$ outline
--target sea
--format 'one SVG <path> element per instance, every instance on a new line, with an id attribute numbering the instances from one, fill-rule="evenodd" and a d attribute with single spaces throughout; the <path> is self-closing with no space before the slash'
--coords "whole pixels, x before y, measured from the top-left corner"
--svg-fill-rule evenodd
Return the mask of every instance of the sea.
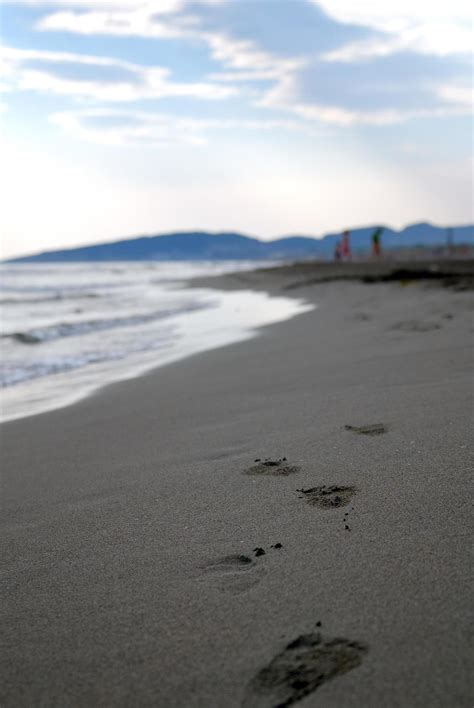
<path id="1" fill-rule="evenodd" d="M 253 269 L 261 265 L 255 262 L 173 262 L 49 264 L 0 264 L 0 320 L 1 326 L 0 387 L 0 421 L 12 420 L 69 405 L 111 383 L 140 375 L 149 370 L 200 352 L 257 336 L 259 327 L 286 319 L 313 307 L 302 301 L 250 291 L 227 292 L 204 288 L 187 288 L 186 283 L 192 278 Z"/>

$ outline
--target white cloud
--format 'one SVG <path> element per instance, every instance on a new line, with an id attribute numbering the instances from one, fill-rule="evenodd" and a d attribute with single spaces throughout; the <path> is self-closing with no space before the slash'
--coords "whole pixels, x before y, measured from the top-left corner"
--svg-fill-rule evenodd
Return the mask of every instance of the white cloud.
<path id="1" fill-rule="evenodd" d="M 79 0 L 57 0 L 47 3 L 37 0 L 19 0 L 29 4 L 54 6 L 69 8 L 45 15 L 37 24 L 37 29 L 47 31 L 64 31 L 80 34 L 103 34 L 119 36 L 133 36 L 171 38 L 185 36 L 193 23 L 183 12 L 189 3 L 197 5 L 217 5 L 226 0 Z"/>
<path id="2" fill-rule="evenodd" d="M 438 94 L 443 101 L 454 104 L 467 110 L 472 110 L 474 99 L 473 86 L 457 85 L 450 85 L 439 86 L 437 90 Z"/>
<path id="3" fill-rule="evenodd" d="M 69 96 L 76 98 L 115 102 L 182 96 L 213 100 L 225 99 L 235 93 L 235 88 L 228 86 L 223 86 L 217 83 L 203 82 L 188 83 L 171 81 L 169 69 L 162 67 L 149 67 L 115 59 L 63 52 L 57 52 L 37 50 L 23 50 L 3 46 L 0 50 L 0 63 L 3 67 L 5 80 L 11 85 L 21 90 L 30 90 Z M 96 75 L 92 79 L 60 76 L 59 65 L 73 67 L 92 67 L 96 69 Z M 117 75 L 107 78 L 106 74 L 101 79 L 100 72 L 109 69 L 115 70 Z"/>
<path id="4" fill-rule="evenodd" d="M 440 108 L 401 110 L 391 109 L 366 111 L 345 109 L 335 106 L 298 103 L 291 108 L 295 114 L 307 119 L 317 120 L 341 126 L 362 125 L 388 125 L 405 122 L 416 118 L 431 117 L 439 117 L 459 114 L 459 109 Z"/>
<path id="5" fill-rule="evenodd" d="M 300 78 L 296 72 L 286 74 L 256 101 L 257 105 L 269 109 L 286 111 L 302 119 L 343 127 L 358 125 L 372 125 L 376 126 L 396 124 L 419 118 L 430 117 L 443 117 L 453 115 L 469 115 L 472 111 L 472 95 L 471 88 L 464 85 L 454 84 L 432 84 L 425 87 L 428 94 L 434 99 L 429 106 L 425 106 L 421 100 L 417 106 L 408 108 L 396 108 L 373 107 L 369 109 L 356 107 L 348 108 L 337 104 L 337 94 L 333 102 L 318 102 L 317 96 L 310 99 L 305 97 L 305 90 L 300 87 Z M 364 105 L 363 93 L 360 93 L 360 104 Z"/>
<path id="6" fill-rule="evenodd" d="M 92 9 L 85 12 L 64 11 L 46 15 L 38 24 L 38 29 L 84 33 L 169 38 L 177 38 L 206 44 L 212 58 L 222 66 L 222 71 L 211 74 L 210 81 L 226 84 L 239 82 L 272 81 L 273 87 L 257 91 L 256 104 L 271 109 L 284 110 L 304 119 L 345 126 L 361 123 L 380 124 L 398 122 L 422 115 L 443 115 L 442 106 L 428 110 L 349 110 L 338 105 L 327 105 L 317 100 L 306 101 L 298 84 L 299 72 L 315 59 L 299 55 L 296 46 L 294 56 L 284 57 L 267 50 L 259 44 L 264 38 L 244 39 L 232 36 L 232 28 L 206 30 L 196 16 L 187 14 L 188 0 L 158 0 L 147 2 L 112 2 L 107 5 L 84 0 L 80 3 Z M 307 0 L 321 8 L 337 22 L 358 24 L 376 31 L 378 36 L 362 41 L 349 43 L 320 57 L 326 61 L 348 62 L 372 59 L 403 51 L 449 54 L 465 50 L 470 40 L 469 5 L 465 0 L 453 0 L 447 5 L 438 1 L 388 0 L 376 4 L 371 0 Z M 454 92 L 434 86 L 432 91 L 439 101 L 447 104 L 445 112 L 467 107 L 452 98 Z M 30 75 L 28 83 L 47 85 L 48 89 L 68 92 L 71 86 Z M 129 87 L 115 87 L 104 93 L 104 99 L 117 94 L 131 101 L 135 91 Z M 59 0 L 56 4 L 74 8 L 75 0 Z M 84 86 L 84 92 L 90 92 L 90 87 Z M 227 0 L 213 0 L 218 4 Z M 211 5 L 212 0 L 201 0 Z"/>
<path id="7" fill-rule="evenodd" d="M 285 110 L 307 121 L 316 121 L 341 127 L 348 127 L 356 125 L 369 125 L 380 126 L 406 122 L 413 119 L 431 116 L 438 117 L 468 112 L 466 105 L 460 105 L 425 109 L 421 108 L 415 109 L 380 109 L 364 110 L 344 108 L 336 105 L 322 104 L 315 102 L 305 102 L 303 98 L 297 99 L 297 91 L 293 97 L 285 93 L 285 87 L 292 82 L 288 81 L 275 89 L 267 93 L 265 97 L 259 101 L 259 105 L 275 109 Z"/>
<path id="8" fill-rule="evenodd" d="M 235 82 L 274 81 L 277 86 L 289 76 L 305 65 L 305 58 L 284 58 L 265 50 L 255 41 L 233 37 L 226 31 L 204 30 L 197 17 L 181 12 L 172 12 L 185 9 L 188 0 L 167 0 L 164 6 L 159 2 L 137 3 L 116 8 L 114 1 L 104 9 L 87 12 L 60 12 L 45 16 L 37 25 L 37 29 L 44 31 L 66 31 L 71 33 L 122 36 L 135 36 L 159 39 L 177 39 L 204 44 L 208 47 L 211 58 L 223 67 L 223 71 L 213 73 L 208 79 L 211 85 L 216 97 L 224 97 L 236 92 Z M 52 81 L 50 77 L 39 82 L 37 76 L 29 77 L 29 82 L 66 93 L 74 88 L 62 82 Z M 115 87 L 103 95 L 104 101 L 116 92 L 123 96 L 127 91 L 130 96 L 134 93 L 128 88 Z M 201 4 L 219 4 L 227 0 L 201 0 Z M 234 88 L 226 91 L 223 84 L 233 84 Z M 202 85 L 198 90 L 204 94 L 206 89 Z M 83 86 L 83 91 L 90 91 L 90 87 Z M 217 89 L 220 84 L 222 92 Z"/>
<path id="9" fill-rule="evenodd" d="M 98 34 L 117 36 L 135 36 L 166 39 L 177 38 L 205 44 L 209 49 L 211 57 L 223 67 L 223 71 L 212 74 L 209 79 L 212 83 L 201 84 L 195 90 L 201 95 L 208 93 L 217 98 L 224 97 L 236 92 L 235 88 L 226 89 L 222 84 L 245 81 L 273 80 L 278 85 L 305 65 L 306 61 L 303 57 L 288 58 L 279 56 L 260 47 L 257 41 L 235 38 L 225 31 L 208 31 L 203 29 L 196 17 L 172 12 L 186 7 L 187 0 L 168 1 L 164 7 L 159 1 L 144 3 L 121 3 L 119 8 L 114 1 L 104 9 L 90 12 L 60 12 L 47 15 L 38 22 L 37 29 L 44 31 L 64 31 L 82 34 Z M 50 77 L 31 75 L 27 77 L 27 86 L 64 93 L 73 92 L 76 87 L 67 82 Z M 104 100 L 133 100 L 134 91 L 129 87 L 116 86 L 105 91 L 100 88 Z M 85 95 L 96 94 L 95 88 L 83 84 L 81 88 Z M 218 4 L 226 0 L 200 0 L 202 4 Z M 75 2 L 63 0 L 61 4 L 74 6 Z"/>
<path id="10" fill-rule="evenodd" d="M 94 9 L 102 8 L 111 9 L 133 9 L 139 6 L 147 6 L 153 9 L 154 12 L 174 12 L 179 9 L 185 4 L 185 0 L 15 0 L 15 5 L 24 5 L 47 8 L 56 7 L 81 8 Z M 11 3 L 12 0 L 0 0 L 0 5 Z"/>
<path id="11" fill-rule="evenodd" d="M 216 131 L 244 131 L 265 132 L 278 130 L 300 132 L 316 135 L 314 127 L 303 122 L 292 120 L 273 120 L 193 119 L 167 114 L 138 111 L 124 111 L 98 108 L 73 111 L 66 111 L 53 114 L 50 120 L 73 137 L 104 145 L 119 146 L 127 146 L 148 145 L 154 147 L 161 147 L 179 144 L 185 144 L 197 146 L 207 144 L 210 133 L 215 135 Z"/>
<path id="12" fill-rule="evenodd" d="M 45 16 L 37 25 L 37 29 L 45 31 L 57 31 L 88 35 L 93 34 L 100 34 L 116 36 L 134 36 L 158 38 L 176 38 L 182 36 L 182 32 L 178 25 L 170 22 L 163 21 L 148 7 L 139 7 L 123 9 L 106 9 L 80 13 L 69 11 L 62 11 Z M 164 12 L 161 17 L 166 17 Z"/>
<path id="13" fill-rule="evenodd" d="M 385 33 L 387 37 L 350 43 L 325 55 L 328 60 L 348 61 L 382 55 L 406 49 L 420 53 L 445 55 L 471 52 L 473 35 L 472 30 L 473 15 L 470 0 L 415 0 L 384 0 L 379 3 L 369 0 L 306 0 L 323 9 L 332 19 L 345 24 L 351 23 Z M 117 35 L 130 35 L 150 37 L 168 37 L 193 36 L 207 42 L 217 58 L 222 34 L 201 32 L 196 18 L 189 17 L 186 12 L 192 0 L 53 0 L 46 2 L 39 0 L 18 0 L 26 4 L 48 7 L 70 8 L 65 11 L 54 12 L 43 17 L 38 24 L 39 29 L 48 30 Z M 214 5 L 224 4 L 227 0 L 194 0 L 193 4 Z M 243 47 L 236 44 L 232 49 L 237 63 Z M 224 47 L 224 53 L 227 58 L 229 54 Z M 242 55 L 248 54 L 248 46 Z"/>
<path id="14" fill-rule="evenodd" d="M 400 31 L 413 24 L 428 24 L 433 21 L 451 21 L 459 23 L 469 23 L 472 18 L 472 5 L 470 0 L 452 0 L 448 3 L 443 0 L 383 0 L 383 2 L 374 2 L 374 0 L 360 0 L 356 3 L 351 0 L 309 0 L 321 8 L 330 16 L 341 22 L 352 23 L 375 28 L 383 31 L 392 32 Z"/>
<path id="15" fill-rule="evenodd" d="M 472 103 L 464 86 L 432 83 L 422 87 L 436 99 L 426 108 L 420 105 L 407 109 L 393 107 L 349 108 L 340 105 L 336 95 L 333 101 L 323 100 L 318 94 L 308 97 L 300 82 L 301 71 L 312 66 L 316 72 L 324 72 L 324 62 L 350 62 L 375 59 L 399 52 L 435 53 L 439 55 L 453 54 L 465 50 L 470 39 L 470 5 L 464 0 L 452 0 L 448 5 L 439 1 L 387 0 L 376 4 L 373 0 L 306 0 L 320 7 L 337 22 L 351 23 L 371 28 L 378 33 L 373 38 L 347 44 L 320 57 L 319 66 L 314 57 L 300 56 L 296 46 L 293 56 L 281 56 L 263 47 L 264 38 L 244 39 L 233 36 L 231 27 L 207 30 L 197 17 L 188 13 L 191 0 L 76 0 L 19 0 L 25 4 L 63 8 L 58 12 L 47 14 L 38 22 L 37 29 L 86 34 L 164 38 L 179 38 L 185 42 L 198 42 L 207 45 L 211 58 L 222 67 L 205 81 L 193 83 L 178 83 L 171 79 L 169 70 L 163 67 L 144 67 L 118 60 L 41 52 L 10 58 L 10 79 L 21 89 L 52 93 L 96 101 L 125 102 L 169 96 L 192 96 L 205 99 L 222 99 L 237 93 L 237 82 L 272 81 L 272 87 L 246 89 L 247 97 L 260 107 L 287 112 L 303 120 L 345 126 L 360 124 L 389 124 L 429 115 L 438 116 L 469 112 Z M 54 63 L 67 62 L 107 68 L 123 69 L 129 78 L 110 80 L 100 79 L 100 71 L 90 79 L 71 78 L 54 69 Z M 197 4 L 222 4 L 229 0 L 196 0 Z M 27 58 L 43 62 L 40 68 L 25 63 Z M 175 139 L 168 131 L 166 139 Z M 51 62 L 51 70 L 43 64 Z"/>
<path id="16" fill-rule="evenodd" d="M 260 47 L 256 41 L 235 38 L 225 31 L 205 31 L 196 17 L 177 12 L 186 8 L 186 0 L 174 4 L 174 13 L 172 4 L 165 5 L 166 12 L 160 2 L 137 3 L 117 9 L 114 2 L 104 10 L 89 12 L 60 12 L 47 15 L 38 22 L 37 29 L 44 31 L 62 31 L 81 34 L 91 34 L 119 36 L 133 36 L 168 39 L 175 38 L 200 42 L 208 46 L 212 58 L 227 68 L 245 73 L 246 80 L 266 78 L 275 78 L 290 71 L 294 71 L 302 65 L 303 59 L 283 58 Z M 218 4 L 224 0 L 201 0 L 201 4 Z M 216 78 L 230 79 L 231 75 L 221 77 L 216 73 Z"/>
<path id="17" fill-rule="evenodd" d="M 384 0 L 377 2 L 370 0 L 310 0 L 316 5 L 320 7 L 331 17 L 337 21 L 361 25 L 387 34 L 386 38 L 373 39 L 350 43 L 341 48 L 326 54 L 325 59 L 333 61 L 351 61 L 374 56 L 380 56 L 402 50 L 445 56 L 462 53 L 471 54 L 473 38 L 472 26 L 473 18 L 472 3 L 468 0 L 415 0 Z"/>
<path id="18" fill-rule="evenodd" d="M 181 119 L 176 119 L 172 116 L 150 115 L 139 113 L 123 113 L 99 109 L 86 111 L 69 111 L 53 114 L 50 119 L 52 123 L 56 124 L 69 134 L 75 137 L 100 144 L 113 146 L 132 145 L 147 145 L 159 147 L 176 144 L 200 145 L 206 141 L 195 122 Z M 121 121 L 125 124 L 111 127 L 106 123 L 100 125 L 101 119 Z"/>
<path id="19" fill-rule="evenodd" d="M 198 32 L 198 38 L 207 43 L 211 51 L 211 56 L 228 68 L 234 69 L 240 72 L 246 72 L 247 80 L 253 77 L 257 79 L 282 76 L 301 67 L 305 64 L 305 60 L 300 58 L 286 59 L 260 48 L 257 42 L 232 38 L 229 34 L 213 32 Z"/>
<path id="20" fill-rule="evenodd" d="M 350 43 L 331 51 L 324 53 L 321 57 L 322 60 L 330 62 L 350 62 L 387 56 L 400 51 L 410 50 L 410 42 L 404 37 L 391 37 L 383 39 L 372 39 Z"/>

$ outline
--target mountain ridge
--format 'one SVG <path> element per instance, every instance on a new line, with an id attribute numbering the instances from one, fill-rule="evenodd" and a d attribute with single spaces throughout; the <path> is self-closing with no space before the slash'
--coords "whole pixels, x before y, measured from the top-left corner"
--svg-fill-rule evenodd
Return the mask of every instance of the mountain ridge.
<path id="1" fill-rule="evenodd" d="M 340 233 L 329 233 L 319 238 L 313 236 L 289 235 L 266 241 L 232 231 L 217 232 L 197 231 L 185 231 L 128 238 L 102 243 L 43 252 L 6 259 L 6 263 L 49 262 L 86 262 L 164 260 L 275 260 L 292 258 L 331 257 Z M 437 247 L 446 245 L 448 229 L 452 229 L 454 245 L 474 245 L 474 225 L 441 227 L 425 222 L 408 225 L 399 231 L 383 226 L 382 243 L 384 249 L 419 247 Z M 377 225 L 350 229 L 352 251 L 357 252 L 367 251 L 370 247 L 370 238 Z"/>

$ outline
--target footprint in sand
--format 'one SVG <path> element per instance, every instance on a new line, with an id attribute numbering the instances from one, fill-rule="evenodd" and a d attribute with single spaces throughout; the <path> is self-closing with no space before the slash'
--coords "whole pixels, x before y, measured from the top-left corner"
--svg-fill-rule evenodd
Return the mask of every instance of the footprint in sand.
<path id="1" fill-rule="evenodd" d="M 404 321 L 397 323 L 391 327 L 392 330 L 396 330 L 406 332 L 418 332 L 420 333 L 437 330 L 441 328 L 441 324 L 434 322 L 424 322 L 413 320 Z"/>
<path id="2" fill-rule="evenodd" d="M 352 486 L 337 486 L 339 485 L 327 486 L 322 486 L 305 489 L 298 489 L 297 491 L 302 493 L 303 496 L 310 505 L 323 509 L 329 509 L 343 507 L 348 505 L 356 492 L 356 488 Z"/>
<path id="3" fill-rule="evenodd" d="M 373 318 L 370 314 L 363 312 L 355 312 L 357 313 L 353 313 L 353 315 L 348 319 L 352 319 L 354 321 L 358 321 L 362 322 L 365 321 L 369 321 Z"/>
<path id="4" fill-rule="evenodd" d="M 357 434 L 364 435 L 370 435 L 372 436 L 382 434 L 388 432 L 388 428 L 385 424 L 381 423 L 360 426 L 345 425 L 344 429 Z"/>
<path id="5" fill-rule="evenodd" d="M 207 563 L 203 568 L 203 575 L 202 579 L 207 581 L 219 590 L 233 594 L 239 594 L 245 592 L 260 582 L 261 578 L 264 573 L 264 569 L 254 560 L 248 556 L 236 554 L 224 557 Z"/>
<path id="6" fill-rule="evenodd" d="M 265 667 L 259 671 L 249 684 L 243 702 L 243 708 L 282 708 L 290 706 L 313 692 L 324 683 L 359 666 L 368 650 L 367 646 L 358 642 L 339 638 L 325 639 L 318 633 L 302 635 L 290 643 Z"/>
<path id="7" fill-rule="evenodd" d="M 245 474 L 250 475 L 286 476 L 299 472 L 299 467 L 289 464 L 286 457 L 275 459 L 265 458 L 264 460 L 258 459 L 254 460 L 255 464 L 245 471 Z"/>

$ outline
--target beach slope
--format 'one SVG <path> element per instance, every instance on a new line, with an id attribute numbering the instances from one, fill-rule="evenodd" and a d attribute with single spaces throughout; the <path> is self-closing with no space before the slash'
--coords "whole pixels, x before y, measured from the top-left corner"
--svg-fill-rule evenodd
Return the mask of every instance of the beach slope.
<path id="1" fill-rule="evenodd" d="M 155 706 L 175 708 L 293 705 L 337 708 L 470 707 L 468 620 L 469 436 L 472 420 L 472 295 L 462 287 L 443 287 L 435 281 L 321 282 L 304 267 L 304 272 L 261 274 L 227 281 L 228 287 L 263 287 L 313 302 L 316 308 L 283 323 L 262 328 L 254 339 L 188 358 L 131 381 L 115 384 L 72 406 L 1 426 L 3 568 L 1 706 Z"/>

